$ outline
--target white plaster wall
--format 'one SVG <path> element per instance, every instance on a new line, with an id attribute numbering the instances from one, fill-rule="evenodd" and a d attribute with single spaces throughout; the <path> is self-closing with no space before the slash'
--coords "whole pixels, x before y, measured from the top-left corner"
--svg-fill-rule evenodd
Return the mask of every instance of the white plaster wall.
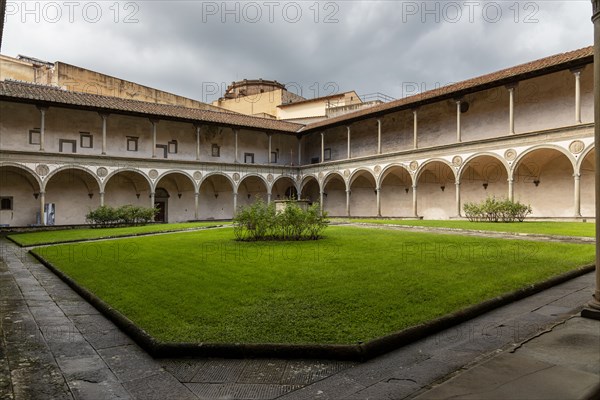
<path id="1" fill-rule="evenodd" d="M 132 158 L 152 158 L 152 126 L 150 122 L 147 118 L 135 117 L 112 114 L 107 118 L 107 155 Z M 138 151 L 127 151 L 127 136 L 131 136 L 138 137 Z M 101 138 L 99 138 L 99 144 L 101 147 Z"/>
<path id="2" fill-rule="evenodd" d="M 412 183 L 409 178 L 408 173 L 404 172 L 399 175 L 394 174 L 390 174 L 385 177 L 382 183 L 380 195 L 381 199 L 381 214 L 385 217 L 406 217 L 413 216 L 412 202 L 413 198 L 412 193 Z M 405 190 L 409 189 L 407 193 Z"/>
<path id="3" fill-rule="evenodd" d="M 461 135 L 462 141 L 469 141 L 490 138 L 509 134 L 509 97 L 508 90 L 504 87 L 499 87 L 468 95 L 465 99 L 469 104 L 469 108 L 467 112 L 461 114 Z"/>
<path id="4" fill-rule="evenodd" d="M 156 188 L 163 188 L 168 192 L 170 196 L 167 201 L 167 222 L 181 222 L 193 220 L 195 215 L 195 204 L 194 187 L 189 178 L 183 176 L 179 174 L 169 174 L 156 183 Z M 181 198 L 177 195 L 181 192 Z"/>
<path id="5" fill-rule="evenodd" d="M 59 225 L 82 224 L 86 223 L 85 216 L 88 212 L 100 206 L 99 190 L 97 184 L 90 182 L 86 185 L 81 177 L 82 172 L 70 170 L 60 171 L 47 182 L 45 199 L 46 203 L 55 203 L 55 224 Z M 94 194 L 90 200 L 88 193 Z"/>
<path id="6" fill-rule="evenodd" d="M 231 185 L 227 179 L 221 176 L 212 176 L 205 179 L 202 183 L 200 188 L 199 205 L 199 219 L 231 219 L 233 216 L 233 190 Z M 218 197 L 215 199 L 215 190 Z"/>
<path id="7" fill-rule="evenodd" d="M 241 181 L 238 190 L 238 207 L 244 207 L 248 206 L 252 204 L 259 199 L 266 203 L 267 201 L 267 189 L 265 184 L 260 178 L 254 177 L 247 177 Z"/>
<path id="8" fill-rule="evenodd" d="M 129 174 L 124 172 L 114 175 L 105 185 L 105 205 L 116 207 L 129 204 L 144 207 L 151 207 L 150 188 L 147 182 L 141 177 L 134 174 Z M 135 185 L 129 180 L 134 179 Z M 136 195 L 138 193 L 141 195 L 138 199 Z"/>
<path id="9" fill-rule="evenodd" d="M 587 65 L 585 69 L 582 71 L 581 76 L 582 116 L 582 123 L 594 123 L 594 97 L 593 93 L 594 83 L 594 78 L 593 65 Z"/>
<path id="10" fill-rule="evenodd" d="M 341 180 L 336 178 L 331 180 L 326 184 L 324 192 L 328 194 L 324 198 L 324 210 L 328 212 L 329 216 L 333 217 L 340 216 L 346 216 L 346 190 L 345 185 Z"/>
<path id="11" fill-rule="evenodd" d="M 457 122 L 456 117 L 456 106 L 455 102 L 449 101 L 444 101 L 421 107 L 418 111 L 418 146 L 421 148 L 453 143 L 457 142 L 456 141 Z"/>
<path id="12" fill-rule="evenodd" d="M 302 199 L 305 199 L 315 203 L 320 201 L 320 194 L 319 185 L 316 180 L 312 179 L 306 182 L 302 190 Z"/>
<path id="13" fill-rule="evenodd" d="M 157 145 L 168 145 L 168 141 L 176 140 L 178 144 L 177 153 L 168 153 L 166 158 L 176 160 L 187 160 L 191 161 L 196 159 L 196 130 L 193 124 L 162 120 L 157 124 Z M 157 149 L 157 158 L 162 158 L 163 156 L 162 149 Z"/>
<path id="14" fill-rule="evenodd" d="M 413 148 L 414 128 L 414 121 L 413 112 L 409 110 L 404 110 L 406 111 L 397 112 L 382 118 L 382 153 L 389 153 L 399 151 L 408 150 Z"/>
<path id="15" fill-rule="evenodd" d="M 372 178 L 370 178 L 363 176 L 358 176 L 351 185 L 350 208 L 350 214 L 353 216 L 366 217 L 377 216 L 377 199 L 375 191 L 375 184 Z"/>
<path id="16" fill-rule="evenodd" d="M 460 181 L 461 203 L 461 213 L 463 213 L 463 207 L 465 203 L 478 203 L 484 201 L 487 197 L 492 197 L 500 200 L 508 198 L 508 174 L 505 167 L 496 160 L 490 157 L 479 157 L 470 161 L 462 173 Z M 483 186 L 484 182 L 488 184 L 487 189 Z"/>
<path id="17" fill-rule="evenodd" d="M 351 129 L 351 157 L 356 157 L 367 156 L 377 154 L 377 121 L 369 118 L 368 120 L 352 124 Z M 346 132 L 346 154 L 347 152 L 347 130 Z"/>
<path id="18" fill-rule="evenodd" d="M 272 200 L 284 199 L 289 188 L 294 188 L 292 190 L 293 192 L 295 188 L 294 182 L 290 179 L 286 178 L 283 178 L 276 181 L 273 186 L 272 191 Z"/>
<path id="19" fill-rule="evenodd" d="M 76 141 L 76 154 L 97 155 L 101 153 L 102 135 L 102 122 L 101 118 L 97 113 L 88 111 L 76 110 L 55 107 L 51 107 L 46 111 L 45 126 L 45 150 L 48 152 L 59 152 L 59 141 L 62 139 Z M 93 148 L 82 148 L 80 145 L 80 132 L 89 132 L 93 137 Z M 71 154 L 71 146 L 67 146 L 64 150 L 64 154 Z"/>
<path id="20" fill-rule="evenodd" d="M 585 217 L 595 217 L 595 176 L 594 171 L 595 155 L 595 151 L 593 151 L 589 154 L 588 154 L 581 167 L 581 176 L 580 180 L 581 196 L 581 215 Z"/>
<path id="21" fill-rule="evenodd" d="M 31 105 L 0 101 L 0 149 L 7 150 L 34 151 L 38 151 L 40 146 L 29 144 L 29 131 L 35 128 L 40 128 L 41 122 L 41 115 L 39 111 L 35 106 Z"/>
<path id="22" fill-rule="evenodd" d="M 2 168 L 0 171 L 0 196 L 13 197 L 13 211 L 0 211 L 0 224 L 8 224 L 11 226 L 24 226 L 36 223 L 36 213 L 40 211 L 40 200 L 36 199 L 33 194 L 39 192 L 39 188 L 34 189 L 20 173 L 13 172 Z"/>
<path id="23" fill-rule="evenodd" d="M 417 214 L 425 219 L 447 219 L 456 216 L 456 186 L 449 167 L 438 162 L 434 162 L 427 167 L 431 169 L 424 170 L 418 180 L 417 189 Z M 443 192 L 441 186 L 445 186 Z"/>

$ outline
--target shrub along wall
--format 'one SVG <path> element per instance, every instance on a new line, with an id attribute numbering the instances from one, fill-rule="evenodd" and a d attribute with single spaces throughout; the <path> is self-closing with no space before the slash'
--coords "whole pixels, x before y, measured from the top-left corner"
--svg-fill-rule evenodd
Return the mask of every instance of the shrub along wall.
<path id="1" fill-rule="evenodd" d="M 251 205 L 241 209 L 233 219 L 235 236 L 237 240 L 246 241 L 269 240 L 316 240 L 320 238 L 323 231 L 328 226 L 327 213 L 321 213 L 319 204 L 315 203 L 305 211 L 293 202 L 287 202 L 284 211 L 277 212 L 273 203 L 268 205 L 259 199 Z"/>
<path id="2" fill-rule="evenodd" d="M 486 200 L 481 203 L 465 203 L 463 207 L 466 217 L 473 222 L 523 222 L 524 220 L 532 211 L 531 207 L 518 202 L 511 201 L 506 199 L 500 200 L 488 197 Z"/>
<path id="3" fill-rule="evenodd" d="M 94 227 L 105 227 L 124 226 L 146 224 L 153 221 L 158 211 L 156 208 L 149 208 L 130 205 L 125 205 L 118 208 L 114 208 L 109 206 L 102 206 L 89 212 L 86 216 L 86 221 Z"/>

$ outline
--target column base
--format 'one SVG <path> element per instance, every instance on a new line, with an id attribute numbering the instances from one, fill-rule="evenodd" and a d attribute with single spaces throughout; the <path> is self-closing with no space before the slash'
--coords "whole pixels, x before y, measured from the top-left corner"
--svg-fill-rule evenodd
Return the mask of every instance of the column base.
<path id="1" fill-rule="evenodd" d="M 597 292 L 593 298 L 584 308 L 581 312 L 581 317 L 589 319 L 600 320 L 600 302 L 597 296 L 600 296 L 600 292 Z"/>

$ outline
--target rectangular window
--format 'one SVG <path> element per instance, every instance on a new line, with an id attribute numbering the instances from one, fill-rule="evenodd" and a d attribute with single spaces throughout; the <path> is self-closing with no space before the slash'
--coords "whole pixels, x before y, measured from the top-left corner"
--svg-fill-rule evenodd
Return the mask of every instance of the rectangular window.
<path id="1" fill-rule="evenodd" d="M 178 151 L 178 144 L 176 140 L 173 140 L 168 142 L 168 153 L 171 154 L 176 154 Z"/>
<path id="2" fill-rule="evenodd" d="M 13 197 L 0 197 L 0 210 L 13 210 Z"/>
<path id="3" fill-rule="evenodd" d="M 212 153 L 211 151 L 212 157 L 220 157 L 220 147 L 216 144 L 212 144 Z"/>
<path id="4" fill-rule="evenodd" d="M 254 153 L 244 153 L 244 162 L 248 164 L 254 164 Z"/>
<path id="5" fill-rule="evenodd" d="M 278 161 L 278 153 L 276 152 L 271 152 L 271 158 L 270 162 L 273 163 L 277 163 Z"/>
<path id="6" fill-rule="evenodd" d="M 324 161 L 331 160 L 331 148 L 325 148 L 324 151 Z"/>
<path id="7" fill-rule="evenodd" d="M 315 164 L 319 163 L 319 157 L 315 157 L 311 158 L 311 164 Z"/>
<path id="8" fill-rule="evenodd" d="M 138 137 L 127 136 L 127 151 L 132 151 L 134 152 L 138 151 Z"/>
<path id="9" fill-rule="evenodd" d="M 76 153 L 76 146 L 77 144 L 76 140 L 73 140 L 59 139 L 59 152 L 65 152 Z"/>
<path id="10" fill-rule="evenodd" d="M 91 133 L 87 132 L 80 132 L 80 147 L 83 148 L 93 148 L 93 136 Z"/>
<path id="11" fill-rule="evenodd" d="M 156 152 L 160 154 L 160 152 L 161 150 L 163 154 L 163 158 L 168 158 L 168 147 L 167 145 L 163 145 L 157 144 L 156 147 L 157 150 L 159 150 L 159 152 Z"/>
<path id="12" fill-rule="evenodd" d="M 41 143 L 41 131 L 39 128 L 35 128 L 29 131 L 29 144 L 34 145 L 40 145 Z"/>

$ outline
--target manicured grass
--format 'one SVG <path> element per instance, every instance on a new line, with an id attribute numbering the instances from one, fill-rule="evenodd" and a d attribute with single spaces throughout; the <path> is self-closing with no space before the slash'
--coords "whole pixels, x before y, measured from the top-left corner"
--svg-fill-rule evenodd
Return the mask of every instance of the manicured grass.
<path id="1" fill-rule="evenodd" d="M 125 315 L 157 339 L 167 342 L 326 343 L 349 344 L 365 341 L 430 320 L 592 262 L 594 258 L 594 246 L 586 245 L 533 242 L 383 230 L 338 226 L 327 228 L 326 238 L 320 241 L 259 243 L 234 242 L 232 229 L 189 232 L 171 235 L 130 238 L 104 242 L 69 244 L 39 248 L 34 251 Z"/>
<path id="2" fill-rule="evenodd" d="M 110 228 L 81 228 L 73 229 L 35 232 L 9 235 L 8 237 L 23 246 L 32 246 L 42 244 L 67 242 L 81 240 L 99 239 L 103 238 L 128 236 L 151 233 L 158 233 L 168 231 L 176 231 L 211 226 L 229 224 L 229 222 L 193 222 L 189 223 L 156 224 L 132 227 Z"/>
<path id="3" fill-rule="evenodd" d="M 495 231 L 500 232 L 541 234 L 548 235 L 576 236 L 583 237 L 595 237 L 595 223 L 571 222 L 545 222 L 529 221 L 510 223 L 502 223 L 474 222 L 458 220 L 395 220 L 373 219 L 351 219 L 350 222 L 381 224 L 412 226 L 436 227 L 462 229 Z"/>

